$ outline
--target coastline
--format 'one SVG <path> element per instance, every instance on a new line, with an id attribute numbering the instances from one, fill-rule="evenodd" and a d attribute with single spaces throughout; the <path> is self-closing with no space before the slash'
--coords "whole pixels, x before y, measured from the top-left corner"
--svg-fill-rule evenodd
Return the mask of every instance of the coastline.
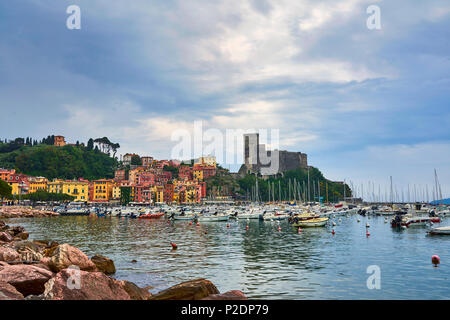
<path id="1" fill-rule="evenodd" d="M 99 254 L 89 257 L 79 249 L 66 243 L 62 244 L 52 240 L 29 240 L 29 234 L 22 226 L 10 226 L 0 220 L 0 300 L 247 300 L 246 296 L 241 291 L 235 290 L 221 293 L 212 282 L 204 278 L 185 281 L 152 295 L 149 291 L 151 285 L 142 288 L 131 282 L 110 277 L 116 272 L 113 260 Z M 53 212 L 36 210 L 22 207 L 2 207 L 0 211 L 0 218 L 28 217 L 32 218 L 56 216 Z"/>

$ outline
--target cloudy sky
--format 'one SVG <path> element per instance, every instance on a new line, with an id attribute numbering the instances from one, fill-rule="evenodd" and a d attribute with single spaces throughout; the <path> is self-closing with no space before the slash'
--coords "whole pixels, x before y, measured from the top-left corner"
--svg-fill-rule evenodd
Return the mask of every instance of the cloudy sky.
<path id="1" fill-rule="evenodd" d="M 203 130 L 252 129 L 279 129 L 279 148 L 307 153 L 310 164 L 319 168 L 329 179 L 350 181 L 367 191 L 369 182 L 384 191 L 391 175 L 399 191 L 415 184 L 418 189 L 433 185 L 433 169 L 437 169 L 444 196 L 450 196 L 450 2 L 446 0 L 414 1 L 340 0 L 238 0 L 217 1 L 201 0 L 182 1 L 116 0 L 20 0 L 0 2 L 0 101 L 2 138 L 25 136 L 41 138 L 50 134 L 64 135 L 70 143 L 105 136 L 121 144 L 120 153 L 133 152 L 162 159 L 169 158 L 177 142 L 172 140 L 174 132 L 192 132 L 194 121 L 202 121 Z M 68 30 L 66 8 L 73 3 L 81 8 L 81 30 Z M 376 4 L 381 10 L 381 30 L 370 30 L 367 26 L 367 7 Z M 238 164 L 230 164 L 231 170 L 237 170 Z"/>

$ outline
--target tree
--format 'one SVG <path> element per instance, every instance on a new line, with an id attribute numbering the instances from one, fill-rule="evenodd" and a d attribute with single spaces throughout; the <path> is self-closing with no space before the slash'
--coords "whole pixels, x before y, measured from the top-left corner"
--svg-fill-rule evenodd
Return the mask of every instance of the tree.
<path id="1" fill-rule="evenodd" d="M 142 161 L 140 157 L 137 155 L 133 155 L 131 159 L 131 165 L 142 165 Z"/>
<path id="2" fill-rule="evenodd" d="M 0 196 L 3 201 L 3 198 L 11 198 L 12 194 L 12 187 L 6 182 L 2 180 L 0 180 Z"/>
<path id="3" fill-rule="evenodd" d="M 88 141 L 87 146 L 87 150 L 90 151 L 94 149 L 94 141 L 91 137 Z"/>

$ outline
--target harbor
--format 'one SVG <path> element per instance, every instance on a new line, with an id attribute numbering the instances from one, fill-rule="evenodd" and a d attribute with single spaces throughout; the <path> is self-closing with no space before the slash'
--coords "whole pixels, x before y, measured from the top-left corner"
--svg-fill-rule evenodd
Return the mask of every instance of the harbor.
<path id="1" fill-rule="evenodd" d="M 114 208 L 87 215 L 74 214 L 35 218 L 10 218 L 6 220 L 8 224 L 23 226 L 33 239 L 53 239 L 61 243 L 70 243 L 90 256 L 102 252 L 116 263 L 116 278 L 133 282 L 141 287 L 152 286 L 151 292 L 155 293 L 187 280 L 205 278 L 213 282 L 221 292 L 238 289 L 251 299 L 448 299 L 447 281 L 450 275 L 450 269 L 446 267 L 450 257 L 448 250 L 450 237 L 430 234 L 434 227 L 449 226 L 448 209 L 430 206 L 416 211 L 413 205 L 388 212 L 386 208 L 374 210 L 364 207 L 305 205 L 256 205 L 249 207 L 230 206 L 214 207 L 199 206 L 195 207 L 121 208 L 126 214 L 120 216 Z M 369 289 L 367 285 L 367 267 L 377 265 L 381 271 L 381 289 Z M 440 218 L 438 223 L 430 221 L 396 227 L 392 223 L 399 212 L 404 217 Z M 311 227 L 297 227 L 292 218 L 309 216 L 326 218 L 326 225 Z M 158 217 L 146 219 L 138 217 L 150 214 L 151 210 L 165 213 Z M 436 268 L 431 261 L 432 255 L 438 255 L 443 263 Z M 200 218 L 218 216 L 227 216 L 226 220 L 203 220 Z M 178 250 L 173 250 L 170 244 L 176 244 Z M 273 219 L 278 215 L 282 215 L 283 219 Z"/>

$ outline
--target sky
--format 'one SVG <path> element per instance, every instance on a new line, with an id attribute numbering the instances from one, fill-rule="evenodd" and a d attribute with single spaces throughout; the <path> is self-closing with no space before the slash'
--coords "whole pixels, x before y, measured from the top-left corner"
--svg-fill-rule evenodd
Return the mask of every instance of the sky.
<path id="1" fill-rule="evenodd" d="M 450 2 L 446 0 L 414 1 L 340 0 L 235 0 L 221 1 L 195 0 L 187 1 L 21 0 L 0 2 L 0 136 L 10 139 L 29 136 L 38 139 L 52 134 L 65 136 L 68 142 L 85 142 L 90 138 L 107 136 L 111 141 L 121 143 L 120 154 L 131 152 L 163 159 L 171 159 L 180 137 L 189 136 L 194 146 L 194 122 L 201 123 L 203 131 L 225 136 L 226 130 L 278 130 L 279 141 L 265 141 L 283 150 L 307 152 L 309 164 L 319 168 L 328 179 L 350 182 L 360 190 L 387 190 L 391 176 L 399 194 L 409 185 L 422 191 L 433 186 L 436 168 L 444 198 L 450 195 Z M 66 23 L 70 15 L 66 11 L 71 4 L 79 6 L 81 13 L 81 29 L 68 29 Z M 380 29 L 368 29 L 369 5 L 380 7 Z M 237 148 L 237 160 L 221 162 L 223 166 L 235 171 L 239 168 L 242 148 Z M 193 157 L 210 151 L 193 149 Z"/>

